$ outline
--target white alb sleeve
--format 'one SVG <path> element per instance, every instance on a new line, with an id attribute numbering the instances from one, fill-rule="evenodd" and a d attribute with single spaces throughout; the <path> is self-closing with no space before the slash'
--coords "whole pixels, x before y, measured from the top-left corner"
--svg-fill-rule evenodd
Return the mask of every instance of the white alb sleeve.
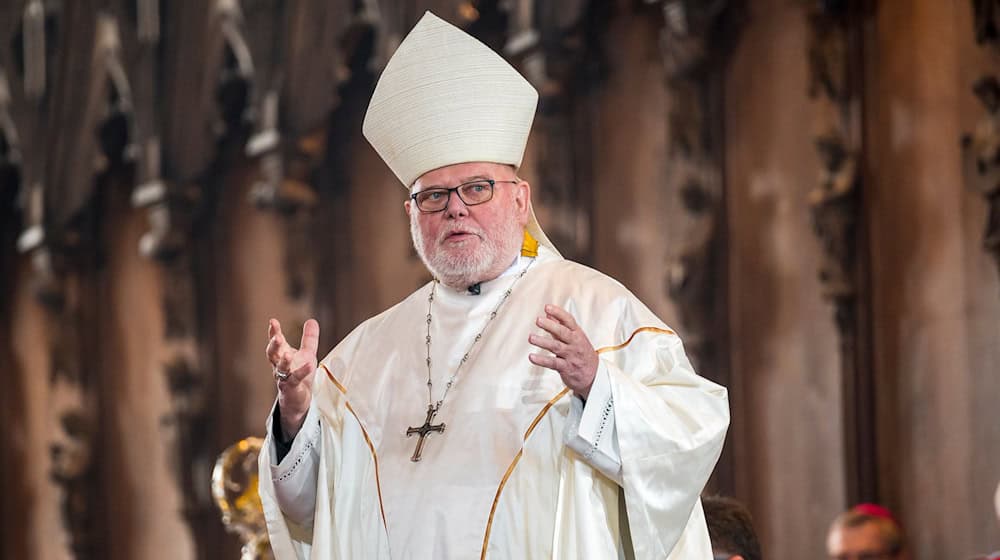
<path id="1" fill-rule="evenodd" d="M 315 509 L 318 478 L 319 454 L 318 446 L 320 439 L 321 427 L 315 407 L 311 405 L 304 420 L 302 427 L 293 439 L 291 449 L 279 463 L 277 459 L 276 449 L 273 442 L 266 446 L 270 457 L 270 470 L 278 506 L 288 519 L 298 525 L 311 528 Z M 272 439 L 276 427 L 272 425 L 274 416 L 273 411 L 268 420 L 268 440 Z"/>
<path id="2" fill-rule="evenodd" d="M 585 403 L 580 397 L 574 396 L 571 401 L 571 407 L 564 434 L 564 441 L 567 446 L 582 456 L 586 462 L 620 485 L 622 484 L 621 459 L 615 424 L 614 404 L 608 369 L 603 361 L 599 361 L 598 369 L 587 399 Z"/>

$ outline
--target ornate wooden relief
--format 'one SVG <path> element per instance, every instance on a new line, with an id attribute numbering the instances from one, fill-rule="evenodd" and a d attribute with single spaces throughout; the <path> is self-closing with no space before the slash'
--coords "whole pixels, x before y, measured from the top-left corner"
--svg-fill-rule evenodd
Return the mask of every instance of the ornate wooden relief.
<path id="1" fill-rule="evenodd" d="M 167 7 L 168 24 L 157 30 L 149 7 L 137 11 L 138 63 L 132 67 L 141 86 L 137 89 L 137 132 L 141 149 L 137 170 L 138 184 L 132 194 L 133 205 L 148 210 L 149 229 L 140 239 L 139 252 L 161 264 L 165 329 L 163 370 L 170 396 L 170 407 L 163 420 L 171 446 L 172 470 L 183 498 L 182 514 L 194 538 L 197 558 L 217 558 L 222 537 L 207 488 L 215 446 L 211 410 L 205 405 L 217 391 L 218 381 L 212 374 L 214 364 L 205 362 L 212 329 L 198 310 L 211 299 L 211 246 L 196 242 L 196 236 L 208 235 L 207 221 L 218 199 L 224 168 L 237 158 L 256 116 L 253 110 L 254 82 L 257 68 L 240 3 L 235 0 L 217 0 L 207 3 L 175 3 Z M 186 30 L 203 30 L 191 36 L 182 35 Z M 163 118 L 160 111 L 181 117 Z"/>
<path id="2" fill-rule="evenodd" d="M 159 41 L 160 33 L 160 0 L 135 0 L 136 18 L 136 35 L 138 40 L 145 44 L 154 44 Z"/>
<path id="3" fill-rule="evenodd" d="M 845 452 L 846 496 L 849 503 L 877 500 L 874 401 L 874 383 L 867 343 L 870 336 L 866 313 L 866 266 L 858 249 L 864 245 L 858 229 L 861 212 L 859 157 L 862 151 L 860 136 L 860 92 L 855 80 L 859 75 L 860 17 L 849 2 L 819 2 L 808 13 L 810 34 L 808 57 L 810 68 L 809 96 L 815 100 L 814 108 L 817 116 L 815 143 L 821 164 L 818 181 L 809 194 L 813 225 L 823 251 L 819 274 L 824 297 L 833 304 L 840 345 Z"/>
<path id="4" fill-rule="evenodd" d="M 27 210 L 27 227 L 18 240 L 19 250 L 30 255 L 33 271 L 33 288 L 38 299 L 48 312 L 46 322 L 50 338 L 50 407 L 54 429 L 49 446 L 51 457 L 50 477 L 58 487 L 63 524 L 70 538 L 70 548 L 75 559 L 95 558 L 92 511 L 96 503 L 96 483 L 93 458 L 97 422 L 95 400 L 88 368 L 88 352 L 83 351 L 93 330 L 95 273 L 93 240 L 85 229 L 56 234 L 43 221 L 43 187 L 38 183 L 29 189 L 29 202 Z"/>
<path id="5" fill-rule="evenodd" d="M 190 528 L 195 541 L 199 558 L 212 557 L 214 525 L 210 525 L 210 503 L 204 489 L 211 453 L 211 439 L 206 431 L 210 419 L 206 404 L 212 389 L 209 377 L 200 357 L 198 313 L 196 256 L 191 237 L 195 213 L 202 203 L 201 190 L 192 186 L 184 187 L 159 180 L 142 184 L 133 192 L 133 204 L 149 210 L 150 230 L 140 238 L 140 253 L 161 263 L 165 327 L 163 370 L 170 396 L 170 406 L 162 421 L 171 445 L 171 469 L 177 481 L 183 501 L 182 513 Z M 157 142 L 151 142 L 147 149 L 153 151 L 157 150 Z M 158 156 L 150 153 L 147 158 L 154 161 Z"/>
<path id="6" fill-rule="evenodd" d="M 41 0 L 30 0 L 25 3 L 20 46 L 23 53 L 24 75 L 23 81 L 25 97 L 29 99 L 39 99 L 45 92 L 48 80 L 49 56 L 51 49 L 51 41 L 47 39 L 47 33 L 52 31 L 46 24 L 46 4 Z"/>
<path id="7" fill-rule="evenodd" d="M 135 136 L 132 119 L 133 100 L 131 86 L 124 68 L 119 28 L 116 18 L 103 14 L 83 14 L 75 12 L 71 15 L 80 23 L 66 28 L 68 44 L 83 43 L 75 47 L 90 56 L 80 61 L 82 78 L 72 82 L 65 80 L 59 82 L 61 89 L 55 97 L 51 109 L 55 116 L 46 132 L 50 140 L 48 148 L 46 205 L 52 225 L 58 228 L 71 222 L 77 214 L 85 211 L 95 195 L 97 175 L 133 159 L 137 152 L 131 143 Z M 68 56 L 59 60 L 66 64 L 77 59 Z"/>
<path id="8" fill-rule="evenodd" d="M 5 189 L 17 189 L 20 184 L 19 176 L 22 154 L 16 125 L 12 116 L 12 99 L 9 84 L 1 66 L 0 69 L 0 192 L 6 197 Z"/>
<path id="9" fill-rule="evenodd" d="M 603 33 L 607 22 L 606 5 L 574 1 L 556 3 L 525 1 L 513 4 L 508 13 L 488 2 L 464 2 L 460 12 L 466 20 L 468 30 L 486 43 L 499 40 L 496 46 L 512 61 L 539 92 L 539 105 L 531 144 L 537 157 L 538 200 L 548 211 L 545 232 L 568 258 L 585 262 L 592 260 L 591 223 L 591 165 L 592 147 L 589 130 L 592 120 L 588 98 L 600 84 L 604 74 Z"/>
<path id="10" fill-rule="evenodd" d="M 54 63 L 58 53 L 59 38 L 56 32 L 60 23 L 60 10 L 48 3 L 34 0 L 0 7 L 0 21 L 17 23 L 0 27 L 0 33 L 10 33 L 2 38 L 4 45 L 10 45 L 10 59 L 6 74 L 9 119 L 5 130 L 17 130 L 20 183 L 19 205 L 24 213 L 29 202 L 28 191 L 37 192 L 37 196 L 44 197 L 42 187 L 47 181 L 48 162 L 45 155 L 49 153 L 47 130 L 48 123 L 47 114 L 53 110 L 53 97 L 45 95 Z M 25 228 L 30 238 L 41 234 L 43 199 L 39 198 L 37 205 L 37 216 L 32 217 L 37 228 Z M 0 56 L 0 65 L 5 60 Z"/>
<path id="11" fill-rule="evenodd" d="M 214 61 L 218 63 L 216 81 L 214 85 L 217 114 L 213 129 L 218 137 L 239 131 L 250 124 L 254 117 L 250 100 L 253 93 L 252 84 L 256 67 L 238 0 L 215 0 L 213 26 L 219 31 L 221 40 L 221 49 L 213 48 L 214 52 L 222 54 L 222 58 Z"/>
<path id="12" fill-rule="evenodd" d="M 727 383 L 723 361 L 716 343 L 725 339 L 724 332 L 718 330 L 719 314 L 724 312 L 717 286 L 724 286 L 725 273 L 720 256 L 720 228 L 724 215 L 722 171 L 720 71 L 731 44 L 722 31 L 735 20 L 736 8 L 725 1 L 700 2 L 679 0 L 666 0 L 661 3 L 663 22 L 661 33 L 661 49 L 666 78 L 668 101 L 668 142 L 666 187 L 677 202 L 677 214 L 667 220 L 685 225 L 683 235 L 673 236 L 669 260 L 668 289 L 680 312 L 687 350 L 696 367 L 718 380 Z"/>
<path id="13" fill-rule="evenodd" d="M 981 194 L 986 199 L 988 215 L 983 238 L 984 247 L 995 259 L 1000 271 L 1000 82 L 996 74 L 984 74 L 973 85 L 972 90 L 984 110 L 973 132 L 963 136 L 962 143 L 964 154 L 964 174 L 966 183 L 970 189 Z M 997 30 L 1000 25 L 1000 0 L 973 0 L 975 33 L 976 41 L 987 48 L 996 63 L 1000 52 L 1000 35 Z"/>
<path id="14" fill-rule="evenodd" d="M 25 376 L 18 371 L 14 350 L 13 332 L 20 327 L 19 318 L 14 315 L 16 302 L 13 296 L 19 282 L 19 277 L 14 240 L 18 232 L 18 195 L 20 191 L 20 143 L 11 113 L 11 94 L 5 73 L 0 66 L 0 267 L 5 273 L 0 276 L 0 327 L 0 366 L 6 373 L 4 390 L 0 395 L 0 422 L 6 427 L 0 434 L 0 491 L 5 496 L 0 505 L 0 527 L 24 526 L 25 512 L 23 505 L 27 502 L 29 490 L 24 483 L 26 472 L 31 468 L 26 459 L 28 446 L 19 430 L 29 405 L 24 398 Z M 28 549 L 28 533 L 24 531 L 4 531 L 4 542 L 0 543 L 0 557 L 25 558 L 30 556 Z"/>
<path id="15" fill-rule="evenodd" d="M 134 155 L 131 88 L 123 67 L 117 22 L 109 16 L 99 15 L 88 22 L 94 26 L 90 79 L 72 86 L 81 88 L 80 95 L 72 91 L 60 92 L 63 99 L 84 98 L 87 102 L 78 121 L 82 130 L 74 150 L 68 151 L 52 166 L 56 172 L 81 173 L 72 190 L 79 194 L 59 198 L 36 196 L 35 204 L 44 199 L 51 206 L 61 201 L 67 208 L 29 211 L 50 235 L 40 235 L 38 245 L 21 247 L 32 252 L 39 282 L 39 295 L 50 311 L 49 322 L 54 347 L 52 353 L 52 401 L 56 428 L 50 448 L 52 462 L 51 477 L 61 489 L 61 509 L 75 559 L 104 557 L 93 515 L 99 501 L 95 456 L 101 451 L 97 439 L 99 420 L 95 382 L 97 335 L 94 326 L 99 320 L 97 293 L 99 268 L 99 206 L 93 200 L 98 177 L 117 169 Z"/>
<path id="16" fill-rule="evenodd" d="M 286 293 L 290 298 L 300 300 L 312 292 L 315 270 L 310 243 L 314 212 L 318 201 L 317 193 L 311 183 L 324 153 L 325 135 L 322 131 L 282 144 L 277 125 L 277 92 L 269 92 L 265 99 L 263 130 L 251 140 L 248 150 L 250 156 L 259 156 L 259 178 L 250 191 L 250 199 L 256 206 L 277 211 L 282 218 L 285 228 L 285 247 Z"/>
<path id="17" fill-rule="evenodd" d="M 10 87 L 0 85 L 0 132 L 6 164 L 17 164 L 21 187 L 22 230 L 16 248 L 31 258 L 33 290 L 47 312 L 47 331 L 50 336 L 49 407 L 52 431 L 48 441 L 51 460 L 49 474 L 58 489 L 59 503 L 71 555 L 78 560 L 102 556 L 94 519 L 99 489 L 95 466 L 98 418 L 93 378 L 95 364 L 91 348 L 96 318 L 96 218 L 91 198 L 97 168 L 116 153 L 113 141 L 99 147 L 97 129 L 106 126 L 104 139 L 114 137 L 105 94 L 117 47 L 114 26 L 75 5 L 64 7 L 58 2 L 31 0 L 25 3 L 21 21 L 13 37 L 5 37 L 4 44 L 11 44 L 16 63 Z M 69 52 L 82 53 L 84 80 L 56 80 L 65 71 L 54 63 Z M 82 15 L 76 28 L 62 25 L 67 13 Z"/>
<path id="18" fill-rule="evenodd" d="M 971 0 L 973 10 L 975 29 L 975 36 L 977 42 L 984 45 L 989 44 L 996 46 L 1000 43 L 1000 0 Z"/>
<path id="19" fill-rule="evenodd" d="M 705 375 L 728 386 L 736 394 L 738 389 L 730 378 L 727 354 L 728 338 L 726 253 L 724 232 L 725 198 L 722 177 L 722 68 L 734 43 L 742 17 L 742 3 L 725 1 L 663 0 L 657 3 L 661 10 L 660 43 L 668 105 L 664 187 L 673 201 L 671 213 L 664 220 L 675 230 L 669 234 L 667 289 L 678 310 L 687 352 L 696 368 Z M 735 493 L 736 481 L 732 451 L 726 451 L 713 476 L 712 485 L 719 491 Z"/>
<path id="20" fill-rule="evenodd" d="M 312 1 L 286 8 L 286 24 L 273 30 L 272 43 L 263 43 L 260 58 L 269 57 L 269 64 L 258 73 L 257 85 L 261 91 L 256 132 L 247 145 L 247 156 L 258 158 L 259 176 L 250 193 L 250 200 L 260 208 L 273 210 L 281 216 L 285 229 L 286 293 L 293 299 L 302 300 L 312 293 L 315 273 L 314 252 L 308 249 L 318 197 L 314 178 L 325 154 L 326 144 L 325 125 L 338 100 L 338 87 L 351 76 L 344 57 L 345 34 L 354 26 L 363 25 L 365 5 L 360 15 L 354 15 L 347 3 Z M 247 15 L 251 26 L 255 26 L 253 15 Z M 272 49 L 274 43 L 282 45 L 282 49 Z M 255 27 L 264 27 L 264 22 L 258 22 Z M 295 103 L 282 102 L 294 98 Z"/>

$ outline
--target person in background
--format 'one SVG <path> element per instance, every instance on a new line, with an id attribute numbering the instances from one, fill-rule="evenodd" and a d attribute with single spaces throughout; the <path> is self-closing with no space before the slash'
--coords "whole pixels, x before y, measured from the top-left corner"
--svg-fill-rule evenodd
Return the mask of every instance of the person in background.
<path id="1" fill-rule="evenodd" d="M 827 547 L 829 558 L 833 560 L 909 560 L 909 553 L 904 532 L 901 525 L 887 508 L 874 504 L 860 504 L 841 514 L 833 521 L 827 536 Z"/>
<path id="2" fill-rule="evenodd" d="M 741 503 L 733 498 L 721 496 L 703 496 L 702 504 L 711 541 L 714 560 L 762 560 L 762 555 L 749 510 Z"/>

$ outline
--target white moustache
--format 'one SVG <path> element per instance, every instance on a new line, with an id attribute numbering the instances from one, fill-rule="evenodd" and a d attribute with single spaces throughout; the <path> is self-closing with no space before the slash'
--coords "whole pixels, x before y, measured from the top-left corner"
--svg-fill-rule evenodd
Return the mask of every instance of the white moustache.
<path id="1" fill-rule="evenodd" d="M 443 232 L 439 235 L 438 242 L 441 243 L 447 239 L 450 235 L 458 233 L 475 235 L 481 239 L 484 238 L 483 232 L 479 228 L 463 227 L 453 227 Z"/>

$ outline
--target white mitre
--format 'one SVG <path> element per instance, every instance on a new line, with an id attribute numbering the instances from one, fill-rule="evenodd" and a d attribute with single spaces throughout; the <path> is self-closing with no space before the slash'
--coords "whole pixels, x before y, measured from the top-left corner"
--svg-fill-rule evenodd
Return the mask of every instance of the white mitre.
<path id="1" fill-rule="evenodd" d="M 494 51 L 465 32 L 427 11 L 401 43 L 386 65 L 372 95 L 363 124 L 363 134 L 407 190 L 423 173 L 449 165 L 470 162 L 488 162 L 520 166 L 537 105 L 538 93 L 523 76 Z M 532 209 L 527 231 L 539 242 L 555 250 L 554 246 L 541 229 Z"/>

